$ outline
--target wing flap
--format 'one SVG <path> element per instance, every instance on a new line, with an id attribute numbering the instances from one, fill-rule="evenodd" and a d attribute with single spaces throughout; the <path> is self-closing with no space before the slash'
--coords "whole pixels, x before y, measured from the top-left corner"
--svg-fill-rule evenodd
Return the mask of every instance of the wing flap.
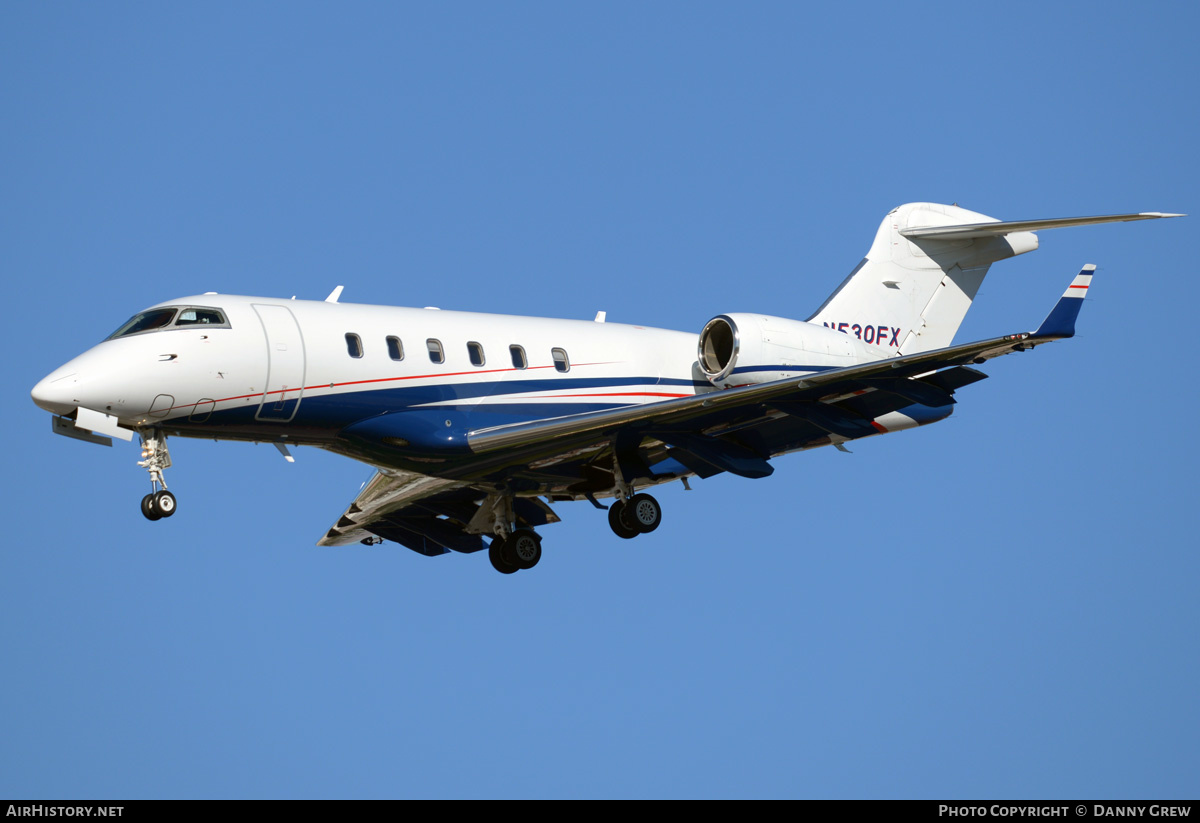
<path id="1" fill-rule="evenodd" d="M 968 366 L 959 366 L 943 370 L 921 378 L 922 381 L 938 387 L 948 392 L 952 392 L 971 384 L 988 378 L 988 375 Z"/>
<path id="2" fill-rule="evenodd" d="M 800 402 L 778 401 L 770 405 L 790 415 L 807 421 L 823 431 L 850 439 L 871 435 L 877 432 L 867 419 L 834 405 L 817 402 Z"/>
<path id="3" fill-rule="evenodd" d="M 487 547 L 482 536 L 469 525 L 480 510 L 480 502 L 486 495 L 465 483 L 392 470 L 380 470 L 366 485 L 334 525 L 317 544 L 323 546 L 344 546 L 378 537 L 395 542 L 426 556 L 435 556 L 449 552 L 472 553 Z M 521 497 L 514 500 L 514 510 L 519 524 L 528 528 L 558 522 L 558 517 L 548 505 L 536 498 Z"/>
<path id="4" fill-rule="evenodd" d="M 364 486 L 358 495 L 331 529 L 316 544 L 320 546 L 340 546 L 353 544 L 373 536 L 374 532 L 367 527 L 392 513 L 418 502 L 466 485 L 460 482 L 394 470 L 380 470 Z"/>
<path id="5" fill-rule="evenodd" d="M 373 534 L 386 540 L 398 543 L 415 552 L 430 557 L 449 553 L 449 549 L 419 531 L 407 528 L 403 525 L 383 522 L 378 522 L 373 524 L 369 530 Z"/>
<path id="6" fill-rule="evenodd" d="M 775 470 L 764 457 L 741 445 L 725 440 L 698 434 L 681 432 L 655 432 L 653 436 L 675 447 L 670 453 L 686 465 L 690 467 L 694 461 L 689 462 L 688 457 L 697 458 L 719 469 L 740 476 L 755 479 L 769 476 Z"/>
<path id="7" fill-rule="evenodd" d="M 375 535 L 401 543 L 409 548 L 429 556 L 443 554 L 451 550 L 464 553 L 479 551 L 484 545 L 481 536 L 466 534 L 463 530 L 463 524 L 448 520 L 441 519 L 408 509 L 401 512 L 393 513 L 364 527 Z M 409 541 L 398 539 L 407 534 L 417 538 Z"/>

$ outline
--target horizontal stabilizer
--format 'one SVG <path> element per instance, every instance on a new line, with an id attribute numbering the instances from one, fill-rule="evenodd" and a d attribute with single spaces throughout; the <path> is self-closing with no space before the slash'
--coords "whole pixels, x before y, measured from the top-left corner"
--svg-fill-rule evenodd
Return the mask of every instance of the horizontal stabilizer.
<path id="1" fill-rule="evenodd" d="M 1096 267 L 1092 264 L 1087 264 L 1074 279 L 1058 302 L 1037 330 L 1033 334 L 1033 338 L 1066 338 L 1074 336 L 1076 321 L 1087 293 Z"/>
<path id="2" fill-rule="evenodd" d="M 1001 222 L 987 222 L 959 225 L 900 228 L 899 233 L 906 238 L 923 238 L 944 240 L 978 238 L 1005 235 L 1013 233 L 1065 227 L 1187 216 L 1187 215 L 1155 212 L 1110 215 Z"/>

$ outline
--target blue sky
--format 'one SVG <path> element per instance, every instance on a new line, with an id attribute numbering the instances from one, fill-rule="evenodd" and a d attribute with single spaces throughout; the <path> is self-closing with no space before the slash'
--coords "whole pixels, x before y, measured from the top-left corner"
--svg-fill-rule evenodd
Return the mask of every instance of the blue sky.
<path id="1" fill-rule="evenodd" d="M 395 545 L 334 550 L 314 547 L 372 470 L 310 449 L 288 466 L 271 447 L 173 439 L 169 480 L 181 503 L 172 520 L 149 524 L 137 509 L 147 481 L 131 444 L 105 449 L 54 436 L 28 389 L 145 305 L 202 290 L 321 299 L 340 283 L 347 301 L 612 320 L 698 331 L 713 314 L 746 310 L 806 318 L 864 254 L 883 215 L 905 201 L 953 202 L 1004 219 L 1197 208 L 1196 5 L 979 4 L 654 4 L 7 4 L 0 8 L 0 251 L 7 293 L 7 535 L 0 561 L 0 797 L 1194 797 L 1200 792 L 1196 496 L 1194 218 L 1043 232 L 1038 252 L 995 265 L 958 340 L 1033 329 L 1083 262 L 1100 266 L 1076 339 L 988 363 L 989 380 L 963 390 L 951 420 L 913 432 L 782 458 L 765 481 L 721 477 L 663 489 L 664 525 L 651 536 L 622 542 L 587 504 L 562 504 L 536 571 L 503 578 L 480 555 L 427 559 Z"/>

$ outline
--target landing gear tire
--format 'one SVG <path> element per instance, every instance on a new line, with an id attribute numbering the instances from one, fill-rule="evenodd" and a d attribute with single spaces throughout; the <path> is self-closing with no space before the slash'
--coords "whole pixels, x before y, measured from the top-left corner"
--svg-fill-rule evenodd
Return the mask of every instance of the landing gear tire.
<path id="1" fill-rule="evenodd" d="M 512 559 L 518 568 L 525 570 L 530 569 L 537 565 L 542 554 L 540 537 L 530 529 L 517 529 L 505 542 L 505 551 Z"/>
<path id="2" fill-rule="evenodd" d="M 631 539 L 640 533 L 633 523 L 626 501 L 617 498 L 608 509 L 608 519 L 610 527 L 617 536 L 626 539 Z"/>
<path id="3" fill-rule="evenodd" d="M 141 500 L 141 512 L 146 519 L 152 521 L 158 521 L 163 515 L 159 513 L 154 504 L 154 494 L 148 494 Z"/>
<path id="4" fill-rule="evenodd" d="M 626 516 L 638 533 L 644 534 L 652 532 L 660 525 L 662 518 L 662 512 L 661 507 L 655 498 L 648 494 L 641 493 L 633 496 L 626 505 Z"/>
<path id="5" fill-rule="evenodd" d="M 500 538 L 496 538 L 491 541 L 488 553 L 489 559 L 496 570 L 503 574 L 512 574 L 520 569 L 513 560 L 510 552 L 505 551 L 505 546 L 507 540 Z"/>
<path id="6" fill-rule="evenodd" d="M 172 493 L 163 489 L 153 495 L 152 507 L 157 512 L 160 517 L 169 517 L 173 515 L 177 508 L 177 504 L 176 499 Z"/>

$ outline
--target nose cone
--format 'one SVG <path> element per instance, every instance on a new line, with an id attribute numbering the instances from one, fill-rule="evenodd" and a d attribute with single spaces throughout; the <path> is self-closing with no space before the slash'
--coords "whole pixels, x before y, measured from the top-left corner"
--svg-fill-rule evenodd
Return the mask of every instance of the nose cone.
<path id="1" fill-rule="evenodd" d="M 76 408 L 79 403 L 75 400 L 78 384 L 78 374 L 62 367 L 41 380 L 31 391 L 32 400 L 41 408 L 54 414 L 63 415 L 68 414 Z"/>

